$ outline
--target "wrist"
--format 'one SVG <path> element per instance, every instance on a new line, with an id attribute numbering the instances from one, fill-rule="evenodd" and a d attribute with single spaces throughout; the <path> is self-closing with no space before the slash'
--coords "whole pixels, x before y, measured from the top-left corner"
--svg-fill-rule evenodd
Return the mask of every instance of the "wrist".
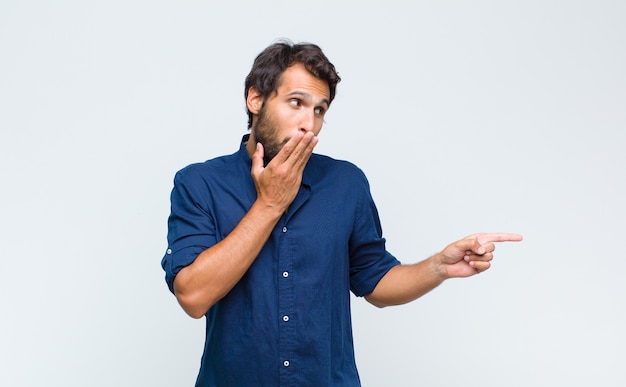
<path id="1" fill-rule="evenodd" d="M 281 206 L 271 202 L 269 202 L 258 197 L 250 209 L 248 213 L 258 214 L 263 218 L 276 222 L 283 214 L 288 209 L 283 206 Z"/>
<path id="2" fill-rule="evenodd" d="M 433 275 L 443 281 L 450 278 L 450 276 L 447 269 L 447 265 L 445 263 L 443 254 L 440 252 L 434 255 L 430 258 L 431 264 L 431 271 Z"/>

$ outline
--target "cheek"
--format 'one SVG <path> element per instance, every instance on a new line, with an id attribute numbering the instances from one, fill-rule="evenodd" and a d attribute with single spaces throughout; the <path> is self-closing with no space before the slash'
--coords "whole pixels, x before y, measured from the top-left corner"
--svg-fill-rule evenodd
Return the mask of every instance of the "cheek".
<path id="1" fill-rule="evenodd" d="M 285 134 L 290 133 L 298 129 L 300 119 L 297 113 L 292 109 L 283 109 L 276 114 L 274 122 L 279 131 Z"/>

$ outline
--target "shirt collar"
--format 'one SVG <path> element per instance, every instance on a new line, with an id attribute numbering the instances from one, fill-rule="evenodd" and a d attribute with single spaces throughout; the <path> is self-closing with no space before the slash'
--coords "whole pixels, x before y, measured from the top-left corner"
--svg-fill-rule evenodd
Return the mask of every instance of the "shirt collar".
<path id="1" fill-rule="evenodd" d="M 239 151 L 237 153 L 238 157 L 250 168 L 251 168 L 252 161 L 250 156 L 249 155 L 246 147 L 246 143 L 248 142 L 250 135 L 251 134 L 244 134 L 242 138 L 240 145 Z"/>

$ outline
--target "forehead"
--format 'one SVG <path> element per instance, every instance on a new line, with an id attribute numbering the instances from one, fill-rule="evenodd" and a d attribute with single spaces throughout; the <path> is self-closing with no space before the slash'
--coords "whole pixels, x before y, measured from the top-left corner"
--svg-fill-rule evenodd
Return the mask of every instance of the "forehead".
<path id="1" fill-rule="evenodd" d="M 300 62 L 287 68 L 281 76 L 281 82 L 277 89 L 277 94 L 288 94 L 294 91 L 302 91 L 307 93 L 314 97 L 321 99 L 329 99 L 330 91 L 327 82 L 314 76 Z"/>

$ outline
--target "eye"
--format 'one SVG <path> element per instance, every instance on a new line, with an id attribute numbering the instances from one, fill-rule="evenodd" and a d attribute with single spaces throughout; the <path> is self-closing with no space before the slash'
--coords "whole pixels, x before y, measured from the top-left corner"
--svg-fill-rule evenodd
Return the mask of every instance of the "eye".
<path id="1" fill-rule="evenodd" d="M 293 106 L 293 107 L 297 107 L 301 106 L 301 101 L 297 99 L 291 99 L 290 101 L 289 99 L 289 104 Z"/>
<path id="2" fill-rule="evenodd" d="M 324 115 L 325 111 L 325 109 L 321 107 L 317 107 L 316 109 L 315 107 L 315 114 L 320 115 Z"/>

